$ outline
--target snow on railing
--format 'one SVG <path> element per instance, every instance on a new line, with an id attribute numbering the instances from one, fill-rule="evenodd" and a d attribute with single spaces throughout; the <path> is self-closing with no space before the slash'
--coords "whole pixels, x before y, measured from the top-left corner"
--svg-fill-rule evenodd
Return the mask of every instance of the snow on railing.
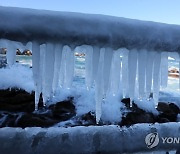
<path id="1" fill-rule="evenodd" d="M 10 67 L 15 62 L 16 48 L 23 49 L 28 46 L 28 49 L 32 49 L 33 53 L 33 72 L 35 87 L 35 102 L 36 110 L 38 107 L 39 97 L 42 92 L 44 103 L 48 104 L 49 100 L 53 97 L 58 87 L 67 88 L 71 88 L 74 72 L 74 51 L 81 49 L 85 50 L 86 58 L 85 67 L 86 65 L 86 85 L 88 90 L 95 86 L 96 114 L 96 120 L 98 124 L 101 117 L 101 104 L 103 99 L 105 99 L 107 94 L 117 95 L 121 98 L 130 97 L 132 102 L 135 98 L 142 99 L 149 99 L 152 92 L 154 101 L 157 105 L 160 86 L 166 88 L 168 77 L 168 52 L 180 53 L 180 26 L 149 22 L 99 15 L 91 15 L 75 13 L 70 13 L 46 11 L 41 11 L 29 9 L 10 8 L 6 7 L 0 7 L 0 47 L 4 47 L 8 49 L 7 56 L 7 60 Z"/>

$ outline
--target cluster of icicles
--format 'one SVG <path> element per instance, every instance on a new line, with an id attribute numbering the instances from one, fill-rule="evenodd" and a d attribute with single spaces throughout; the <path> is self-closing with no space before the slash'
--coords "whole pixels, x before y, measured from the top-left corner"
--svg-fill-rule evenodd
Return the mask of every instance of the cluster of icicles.
<path id="1" fill-rule="evenodd" d="M 55 94 L 58 87 L 69 89 L 72 85 L 74 74 L 74 51 L 83 51 L 85 54 L 85 69 L 86 77 L 85 75 L 86 86 L 89 91 L 93 86 L 95 89 L 96 113 L 96 118 L 97 124 L 100 120 L 101 116 L 101 104 L 104 98 L 105 99 L 107 94 L 117 95 L 123 98 L 130 97 L 131 101 L 136 98 L 140 99 L 144 99 L 148 100 L 152 92 L 153 98 L 155 103 L 157 103 L 159 94 L 160 87 L 164 88 L 167 86 L 168 76 L 168 52 L 148 51 L 144 49 L 138 50 L 135 49 L 129 50 L 125 48 L 121 48 L 117 50 L 112 50 L 114 49 L 108 47 L 102 48 L 95 46 L 84 45 L 76 47 L 71 47 L 66 45 L 50 43 L 40 44 L 36 42 L 28 43 L 28 44 L 25 46 L 32 49 L 33 53 L 32 61 L 33 65 L 33 75 L 35 86 L 35 107 L 37 110 L 40 95 L 42 92 L 44 104 L 47 104 Z M 26 47 L 22 45 L 23 44 L 12 41 L 5 40 L 1 40 L 0 45 L 8 49 L 7 56 L 8 64 L 11 65 L 15 62 L 16 49 L 19 48 L 21 49 Z"/>

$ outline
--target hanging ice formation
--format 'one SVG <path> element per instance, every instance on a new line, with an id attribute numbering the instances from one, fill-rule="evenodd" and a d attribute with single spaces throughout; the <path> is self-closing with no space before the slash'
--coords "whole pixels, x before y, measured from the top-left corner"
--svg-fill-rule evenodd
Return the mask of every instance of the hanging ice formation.
<path id="1" fill-rule="evenodd" d="M 49 104 L 51 99 L 56 93 L 58 87 L 70 89 L 72 85 L 74 73 L 74 52 L 78 47 L 82 48 L 85 53 L 85 78 L 87 90 L 95 87 L 96 113 L 96 121 L 99 122 L 101 118 L 101 102 L 105 99 L 107 94 L 117 95 L 122 98 L 125 97 L 130 97 L 131 101 L 135 99 L 148 99 L 152 96 L 156 104 L 158 101 L 159 89 L 167 87 L 168 71 L 168 54 L 173 52 L 180 53 L 180 26 L 149 22 L 139 21 L 121 18 L 98 15 L 87 15 L 76 13 L 71 13 L 31 10 L 27 9 L 0 7 L 0 47 L 7 48 L 7 61 L 10 67 L 14 64 L 16 49 L 20 48 L 24 49 L 26 45 L 29 46 L 32 42 L 33 62 L 33 74 L 35 86 L 35 105 L 37 110 L 40 93 L 43 93 L 43 100 L 45 104 Z"/>

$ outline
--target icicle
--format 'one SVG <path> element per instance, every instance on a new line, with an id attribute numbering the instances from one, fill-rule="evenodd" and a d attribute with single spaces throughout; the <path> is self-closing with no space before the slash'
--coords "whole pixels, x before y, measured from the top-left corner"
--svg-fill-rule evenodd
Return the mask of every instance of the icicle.
<path id="1" fill-rule="evenodd" d="M 97 75 L 99 61 L 100 55 L 100 48 L 96 46 L 94 46 L 93 49 L 93 74 L 92 79 L 93 77 L 93 81 L 94 83 Z"/>
<path id="2" fill-rule="evenodd" d="M 44 88 L 45 82 L 44 78 L 45 74 L 45 60 L 46 48 L 46 44 L 42 44 L 41 46 L 40 44 L 40 62 L 39 60 L 40 65 L 39 68 L 40 66 L 39 70 L 40 68 L 39 73 L 40 77 L 38 78 L 40 78 L 39 83 L 41 88 L 41 92 L 44 94 Z M 45 96 L 46 95 L 42 95 L 43 99 L 43 102 L 45 102 Z"/>
<path id="3" fill-rule="evenodd" d="M 45 103 L 47 103 L 50 99 L 52 96 L 52 87 L 54 72 L 54 61 L 55 57 L 54 46 L 52 43 L 47 43 L 46 45 L 45 58 L 44 73 L 44 78 L 43 93 L 43 98 Z"/>
<path id="4" fill-rule="evenodd" d="M 160 82 L 160 70 L 161 58 L 161 54 L 160 52 L 156 52 L 154 59 L 154 63 L 153 70 L 154 68 L 153 73 L 153 98 L 155 102 L 155 105 L 159 104 L 158 103 L 159 94 Z"/>
<path id="5" fill-rule="evenodd" d="M 110 84 L 111 82 L 110 87 L 110 93 L 114 94 L 112 95 L 117 95 L 118 93 L 120 83 L 120 79 L 121 65 L 120 53 L 119 51 L 115 51 L 113 55 L 113 57 L 111 69 L 111 77 Z"/>
<path id="6" fill-rule="evenodd" d="M 129 87 L 129 95 L 132 101 L 134 99 L 135 89 L 136 74 L 137 64 L 137 50 L 134 49 L 134 50 L 129 51 L 128 58 L 128 71 Z"/>
<path id="7" fill-rule="evenodd" d="M 128 78 L 128 52 L 130 52 L 126 49 L 124 48 L 120 49 L 122 50 L 122 56 L 121 54 L 122 60 L 122 84 L 123 98 L 129 97 L 129 93 Z"/>
<path id="8" fill-rule="evenodd" d="M 65 72 L 66 62 L 66 47 L 65 45 L 62 49 L 62 56 L 60 70 L 59 83 L 59 84 L 61 88 L 64 87 Z"/>
<path id="9" fill-rule="evenodd" d="M 85 74 L 86 86 L 88 90 L 92 87 L 93 77 L 92 78 L 93 72 L 92 72 L 93 70 L 93 65 L 92 67 L 93 58 L 92 60 L 93 56 L 93 48 L 90 46 L 86 46 L 88 45 L 82 47 L 85 47 L 86 50 L 85 55 Z"/>
<path id="10" fill-rule="evenodd" d="M 146 97 L 145 94 L 145 85 L 146 69 L 147 55 L 147 51 L 145 50 L 140 50 L 138 53 L 138 80 L 139 88 L 138 86 L 139 90 L 139 98 L 142 99 Z"/>
<path id="11" fill-rule="evenodd" d="M 65 72 L 64 83 L 64 87 L 69 89 L 70 88 L 71 88 L 73 80 L 74 74 L 74 51 L 71 51 L 71 48 L 67 46 L 65 48 L 65 60 L 66 58 L 65 63 Z"/>
<path id="12" fill-rule="evenodd" d="M 7 60 L 8 65 L 11 66 L 15 63 L 16 59 L 16 49 L 17 49 L 14 42 L 12 41 L 8 41 L 7 52 L 6 54 Z"/>
<path id="13" fill-rule="evenodd" d="M 40 94 L 41 89 L 39 88 L 41 88 L 39 82 L 39 75 L 40 75 L 39 73 L 40 67 L 39 63 L 40 59 L 40 47 L 38 43 L 37 42 L 33 42 L 32 45 L 32 49 L 33 53 L 32 58 L 32 66 L 33 76 L 35 87 L 35 110 L 39 109 L 38 108 L 38 105 Z"/>
<path id="14" fill-rule="evenodd" d="M 161 55 L 161 86 L 162 88 L 166 88 L 167 87 L 168 77 L 168 52 L 162 52 Z"/>
<path id="15" fill-rule="evenodd" d="M 53 85 L 53 89 L 52 87 L 53 91 L 53 95 L 54 95 L 56 90 L 58 86 L 60 71 L 61 62 L 62 56 L 62 52 L 63 46 L 60 44 L 56 44 L 55 47 L 55 55 L 54 70 L 54 74 Z"/>
<path id="16" fill-rule="evenodd" d="M 98 124 L 100 120 L 102 112 L 102 104 L 103 94 L 104 80 L 104 76 L 103 72 L 104 74 L 103 68 L 104 70 L 103 66 L 104 68 L 104 58 L 105 50 L 103 47 L 100 51 L 100 56 L 97 75 L 95 82 L 95 93 L 96 109 L 96 123 Z"/>
<path id="17" fill-rule="evenodd" d="M 104 60 L 104 69 L 103 67 L 104 73 L 104 78 L 103 76 L 104 80 L 104 88 L 103 92 L 104 96 L 105 96 L 107 92 L 110 85 L 109 80 L 110 76 L 111 62 L 112 64 L 113 49 L 108 47 L 106 49 L 105 47 Z"/>
<path id="18" fill-rule="evenodd" d="M 155 52 L 151 51 L 152 52 L 147 52 L 147 56 L 146 71 L 146 98 L 150 98 L 149 97 L 151 93 L 152 85 L 153 69 L 153 65 L 155 56 Z"/>

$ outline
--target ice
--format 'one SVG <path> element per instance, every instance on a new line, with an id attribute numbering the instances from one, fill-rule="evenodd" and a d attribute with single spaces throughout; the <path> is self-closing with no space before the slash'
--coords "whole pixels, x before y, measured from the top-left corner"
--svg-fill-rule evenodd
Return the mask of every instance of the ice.
<path id="1" fill-rule="evenodd" d="M 160 23 L 130 19 L 101 15 L 97 15 L 77 13 L 61 12 L 53 11 L 37 10 L 24 8 L 0 7 L 0 20 L 1 18 L 0 27 L 1 30 L 0 37 L 1 38 L 22 42 L 26 42 L 34 40 L 41 42 L 41 41 L 45 41 L 62 42 L 66 45 L 80 46 L 84 44 L 93 46 L 94 45 L 98 45 L 101 47 L 112 47 L 113 49 L 124 48 L 130 49 L 133 47 L 140 49 L 144 48 L 149 49 L 154 49 L 162 51 L 178 51 L 179 47 L 180 33 L 180 25 L 172 25 Z M 23 20 L 25 19 L 33 19 L 31 20 Z"/>
<path id="2" fill-rule="evenodd" d="M 109 83 L 110 73 L 111 66 L 113 54 L 113 49 L 108 47 L 106 48 L 105 49 L 104 58 L 103 65 L 104 63 L 103 70 L 104 72 L 103 73 L 104 77 L 103 75 L 104 85 L 103 93 L 105 97 L 105 94 L 106 96 L 108 89 L 109 91 L 110 81 Z"/>
<path id="3" fill-rule="evenodd" d="M 153 72 L 153 98 L 155 102 L 156 106 L 158 103 L 159 92 L 160 84 L 160 71 L 161 57 L 161 52 L 156 52 L 155 55 L 154 59 Z"/>
<path id="4" fill-rule="evenodd" d="M 102 104 L 103 96 L 104 80 L 104 70 L 103 72 L 104 66 L 104 60 L 105 48 L 101 48 L 100 51 L 100 57 L 98 66 L 98 70 L 95 82 L 95 93 L 96 109 L 96 122 L 99 123 L 101 117 L 102 111 Z"/>
<path id="5" fill-rule="evenodd" d="M 55 57 L 54 68 L 54 72 L 53 85 L 52 89 L 53 93 L 54 96 L 56 91 L 56 90 L 59 84 L 60 69 L 61 65 L 62 53 L 63 48 L 62 44 L 56 44 L 55 47 Z"/>
<path id="6" fill-rule="evenodd" d="M 168 52 L 162 52 L 161 55 L 161 88 L 166 88 L 167 87 L 168 79 Z"/>
<path id="7" fill-rule="evenodd" d="M 93 77 L 93 48 L 90 46 L 86 46 L 88 45 L 84 46 L 86 52 L 85 53 L 85 69 L 86 73 L 85 74 L 86 86 L 88 90 L 92 87 Z"/>
<path id="8" fill-rule="evenodd" d="M 46 45 L 45 56 L 44 71 L 44 75 L 43 73 L 44 78 L 43 91 L 44 103 L 48 104 L 48 103 L 51 98 L 53 94 L 52 92 L 52 88 L 54 73 L 54 65 L 55 55 L 54 44 L 48 42 Z"/>
<path id="9" fill-rule="evenodd" d="M 100 55 L 100 48 L 97 46 L 93 46 L 93 74 L 92 75 L 93 81 L 94 83 L 97 75 L 99 61 Z"/>
<path id="10" fill-rule="evenodd" d="M 65 46 L 65 61 L 62 62 L 65 62 L 65 70 L 64 75 L 65 73 L 64 80 L 64 88 L 68 88 L 67 89 L 71 88 L 73 80 L 74 74 L 74 50 L 71 50 L 71 48 L 67 46 Z"/>
<path id="11" fill-rule="evenodd" d="M 128 68 L 128 53 L 129 51 L 128 50 L 124 48 L 125 49 L 121 49 L 122 51 L 122 57 L 121 55 L 122 59 L 122 82 L 123 80 L 122 85 L 123 97 L 126 98 L 124 97 L 129 97 L 129 91 L 128 76 L 128 70 L 127 72 Z"/>
<path id="12" fill-rule="evenodd" d="M 16 49 L 17 49 L 15 44 L 17 44 L 13 41 L 12 41 L 4 39 L 0 39 L 0 47 L 8 49 L 7 50 L 6 56 L 8 65 L 11 66 L 15 63 Z"/>
<path id="13" fill-rule="evenodd" d="M 43 93 L 43 101 L 50 104 L 52 99 L 58 88 L 69 90 L 72 88 L 74 73 L 74 52 L 77 46 L 86 50 L 85 53 L 86 57 L 85 66 L 85 76 L 86 86 L 88 90 L 95 86 L 96 114 L 96 119 L 97 123 L 100 121 L 102 113 L 102 102 L 105 102 L 108 95 L 111 94 L 115 96 L 126 97 L 130 97 L 132 102 L 136 97 L 141 100 L 148 99 L 152 91 L 154 100 L 157 105 L 158 100 L 160 84 L 162 88 L 167 87 L 168 72 L 168 56 L 167 52 L 179 51 L 179 42 L 176 40 L 180 40 L 180 26 L 134 20 L 100 15 L 92 15 L 76 13 L 72 13 L 45 11 L 40 11 L 28 9 L 11 8 L 5 7 L 0 7 L 0 46 L 8 48 L 7 57 L 8 65 L 12 66 L 15 61 L 16 48 L 25 49 L 26 43 L 34 40 L 32 44 L 33 58 L 33 74 L 35 89 L 35 106 L 36 110 L 40 94 Z M 29 18 L 33 20 L 24 20 Z M 31 48 L 29 44 L 26 47 Z M 172 54 L 175 58 L 178 56 Z M 179 87 L 180 89 L 180 80 Z"/>
<path id="14" fill-rule="evenodd" d="M 137 61 L 138 56 L 137 52 L 138 54 L 137 50 L 133 49 L 134 50 L 130 50 L 128 56 L 128 71 L 129 87 L 129 95 L 131 99 L 132 100 L 133 100 L 135 96 L 134 97 L 135 93 L 135 85 L 136 77 Z"/>
<path id="15" fill-rule="evenodd" d="M 39 97 L 41 92 L 41 88 L 39 83 L 40 79 L 40 73 L 39 75 L 40 67 L 40 63 L 39 65 L 40 57 L 40 46 L 37 42 L 33 41 L 35 42 L 32 42 L 32 49 L 33 53 L 32 60 L 33 69 L 32 67 L 33 75 L 34 82 L 35 88 L 35 108 L 37 111 L 38 107 Z"/>
<path id="16" fill-rule="evenodd" d="M 39 76 L 40 79 L 38 83 L 39 85 L 40 83 L 41 92 L 42 94 L 46 93 L 44 92 L 45 88 L 44 90 L 45 80 L 45 76 L 44 78 L 45 72 L 45 64 L 46 60 L 45 62 L 46 58 L 45 60 L 46 48 L 46 44 L 42 44 L 41 46 L 40 44 L 40 57 L 39 61 L 40 65 L 39 63 L 40 67 L 39 70 L 39 74 L 40 78 Z M 45 95 L 42 95 L 43 99 L 44 103 L 45 101 Z"/>
<path id="17" fill-rule="evenodd" d="M 119 91 L 120 81 L 121 64 L 120 52 L 121 51 L 114 51 L 112 63 L 111 70 L 110 86 L 110 93 L 114 94 L 112 95 L 117 95 Z"/>
<path id="18" fill-rule="evenodd" d="M 146 97 L 149 98 L 151 93 L 152 88 L 152 84 L 153 70 L 153 66 L 154 62 L 155 52 L 153 51 L 149 52 L 147 54 L 146 72 Z"/>
<path id="19" fill-rule="evenodd" d="M 147 51 L 145 50 L 140 50 L 138 53 L 138 76 L 139 92 L 139 98 L 142 99 L 146 97 L 145 89 L 145 85 L 146 71 L 147 54 Z"/>
<path id="20" fill-rule="evenodd" d="M 63 46 L 62 51 L 62 56 L 60 68 L 59 84 L 60 87 L 62 88 L 64 86 L 65 74 L 65 70 L 66 64 L 65 66 L 66 62 L 66 49 L 65 48 L 67 47 Z"/>
<path id="21" fill-rule="evenodd" d="M 159 154 L 161 150 L 165 153 L 170 150 L 179 151 L 179 144 L 168 144 L 162 142 L 162 138 L 168 137 L 175 138 L 179 137 L 180 129 L 180 123 L 174 122 L 161 124 L 156 123 L 152 125 L 148 124 L 136 124 L 132 126 L 128 127 L 121 127 L 117 125 L 101 126 L 88 126 L 90 127 L 82 126 L 70 127 L 66 128 L 62 127 L 38 128 L 24 128 L 26 129 L 18 128 L 10 128 L 6 127 L 0 129 L 0 149 L 1 153 L 6 154 L 13 153 L 15 148 L 17 154 L 18 153 L 21 154 L 25 152 L 25 148 L 27 154 L 35 154 L 42 153 L 51 154 L 53 150 L 53 154 L 64 153 L 120 153 L 153 153 L 154 150 Z M 148 149 L 145 143 L 145 139 L 147 135 L 156 131 L 160 140 L 158 146 L 154 149 Z"/>

